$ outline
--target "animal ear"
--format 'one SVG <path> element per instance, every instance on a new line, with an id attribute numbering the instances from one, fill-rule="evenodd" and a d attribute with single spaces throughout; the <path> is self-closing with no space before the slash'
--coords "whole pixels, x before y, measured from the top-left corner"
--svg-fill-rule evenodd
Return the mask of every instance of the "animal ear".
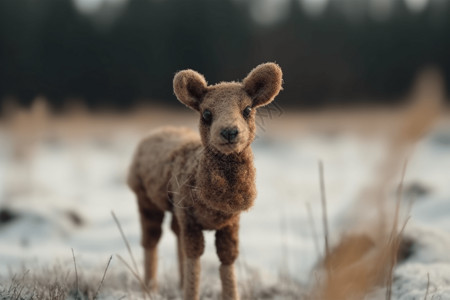
<path id="1" fill-rule="evenodd" d="M 277 64 L 273 63 L 266 63 L 259 65 L 251 71 L 243 81 L 244 88 L 247 93 L 253 100 L 253 107 L 263 106 L 268 104 L 273 101 L 278 94 L 282 88 L 282 70 Z"/>
<path id="2" fill-rule="evenodd" d="M 195 71 L 189 69 L 178 72 L 174 77 L 173 82 L 173 86 L 174 92 L 178 100 L 187 106 L 193 109 L 198 111 L 200 103 L 203 97 L 207 90 L 207 83 L 204 76 Z"/>

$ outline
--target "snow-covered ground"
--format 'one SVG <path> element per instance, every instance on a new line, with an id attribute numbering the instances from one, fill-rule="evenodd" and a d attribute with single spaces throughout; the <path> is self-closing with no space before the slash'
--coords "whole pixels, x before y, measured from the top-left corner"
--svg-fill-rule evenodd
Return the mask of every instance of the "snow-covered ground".
<path id="1" fill-rule="evenodd" d="M 56 264 L 72 264 L 72 247 L 80 268 L 102 268 L 113 253 L 128 259 L 126 247 L 110 212 L 115 211 L 137 259 L 141 263 L 140 231 L 136 203 L 133 195 L 125 184 L 125 177 L 135 145 L 143 135 L 142 130 L 114 130 L 103 136 L 86 133 L 75 137 L 60 135 L 42 135 L 25 144 L 9 127 L 0 127 L 0 207 L 3 220 L 11 214 L 12 220 L 0 222 L 0 275 L 14 272 L 24 266 L 42 266 Z M 241 217 L 240 254 L 237 264 L 239 278 L 244 279 L 250 276 L 250 270 L 256 271 L 263 282 L 275 282 L 281 276 L 288 276 L 306 284 L 311 282 L 311 271 L 323 252 L 318 160 L 322 160 L 325 167 L 325 180 L 330 228 L 332 240 L 338 239 L 340 231 L 345 231 L 347 213 L 359 199 L 362 190 L 371 185 L 377 175 L 376 169 L 385 154 L 385 141 L 379 137 L 363 137 L 344 131 L 331 134 L 319 131 L 303 130 L 296 131 L 294 121 L 290 129 L 280 135 L 261 132 L 253 146 L 257 171 L 258 196 L 254 207 Z M 405 179 L 405 198 L 412 198 L 414 202 L 405 234 L 415 240 L 411 256 L 395 268 L 394 297 L 398 299 L 423 299 L 429 278 L 429 297 L 436 299 L 450 299 L 450 124 L 443 122 L 417 144 L 409 161 Z M 166 217 L 163 237 L 159 245 L 161 281 L 167 276 L 177 276 L 175 242 Z M 213 232 L 206 234 L 206 250 L 201 263 L 213 270 L 218 264 L 213 241 Z M 112 260 L 110 272 L 124 267 L 116 258 Z M 312 213 L 313 227 L 308 212 L 309 206 Z"/>

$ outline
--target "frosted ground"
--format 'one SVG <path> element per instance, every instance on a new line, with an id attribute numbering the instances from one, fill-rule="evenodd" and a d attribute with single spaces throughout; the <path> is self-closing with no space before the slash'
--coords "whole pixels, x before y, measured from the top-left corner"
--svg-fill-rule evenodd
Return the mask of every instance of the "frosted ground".
<path id="1" fill-rule="evenodd" d="M 167 120 L 155 114 L 151 122 L 127 125 L 127 120 L 115 121 L 112 127 L 108 121 L 97 123 L 81 118 L 66 128 L 63 121 L 38 121 L 40 129 L 31 134 L 15 123 L 4 123 L 0 128 L 0 205 L 2 212 L 0 227 L 0 274 L 5 278 L 24 269 L 36 270 L 58 264 L 72 271 L 73 265 L 72 248 L 75 254 L 80 272 L 94 272 L 98 282 L 110 255 L 118 254 L 130 261 L 125 245 L 110 213 L 115 211 L 140 266 L 142 259 L 139 222 L 134 196 L 125 185 L 126 172 L 135 146 L 147 130 L 164 123 L 186 124 L 195 129 L 193 114 L 174 115 Z M 332 241 L 339 240 L 340 234 L 352 229 L 349 213 L 357 202 L 361 202 L 361 194 L 379 175 L 377 168 L 385 155 L 386 141 L 381 134 L 355 133 L 346 127 L 318 121 L 309 127 L 307 121 L 295 122 L 303 116 L 289 117 L 287 113 L 279 119 L 270 119 L 259 125 L 259 135 L 253 146 L 257 171 L 258 196 L 254 207 L 241 217 L 240 254 L 237 264 L 238 277 L 243 282 L 251 282 L 267 286 L 278 286 L 288 278 L 297 285 L 307 287 L 313 280 L 312 270 L 323 254 L 323 248 L 318 163 L 319 158 L 324 162 L 330 232 Z M 395 268 L 393 294 L 395 299 L 423 299 L 426 292 L 429 278 L 428 299 L 450 299 L 450 123 L 443 119 L 416 145 L 409 159 L 404 185 L 404 198 L 414 201 L 405 234 L 414 240 L 410 257 Z M 176 282 L 178 276 L 176 264 L 175 239 L 169 228 L 169 218 L 165 219 L 163 237 L 159 246 L 160 261 L 159 278 L 163 285 L 165 281 Z M 202 259 L 204 281 L 203 290 L 218 290 L 217 276 L 218 259 L 215 254 L 213 233 L 206 233 L 206 249 Z M 105 282 L 106 287 L 112 274 L 123 274 L 131 283 L 134 279 L 114 255 Z M 372 213 L 361 207 L 356 213 L 360 217 Z M 372 298 L 382 299 L 385 292 L 375 291 Z M 116 295 L 131 295 L 127 291 L 118 291 Z M 401 181 L 399 173 L 395 180 Z M 308 215 L 308 206 L 313 215 Z"/>

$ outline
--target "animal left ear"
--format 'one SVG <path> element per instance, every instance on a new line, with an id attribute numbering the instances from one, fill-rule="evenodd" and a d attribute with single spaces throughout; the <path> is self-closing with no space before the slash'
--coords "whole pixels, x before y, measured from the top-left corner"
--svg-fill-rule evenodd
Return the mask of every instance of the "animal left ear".
<path id="1" fill-rule="evenodd" d="M 253 107 L 257 107 L 266 105 L 273 101 L 278 94 L 282 88 L 282 70 L 277 64 L 273 63 L 265 63 L 260 65 L 259 65 L 251 71 L 243 81 L 244 88 L 248 95 L 252 98 L 253 102 Z"/>
<path id="2" fill-rule="evenodd" d="M 203 97 L 207 91 L 207 83 L 204 76 L 195 71 L 189 69 L 178 72 L 174 77 L 173 82 L 173 86 L 174 92 L 179 101 L 191 108 L 199 112 L 199 106 L 201 101 Z"/>

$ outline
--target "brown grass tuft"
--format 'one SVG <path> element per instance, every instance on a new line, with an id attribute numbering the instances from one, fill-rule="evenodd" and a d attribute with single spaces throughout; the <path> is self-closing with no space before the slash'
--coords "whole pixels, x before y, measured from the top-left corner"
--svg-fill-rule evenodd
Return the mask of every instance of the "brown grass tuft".
<path id="1" fill-rule="evenodd" d="M 321 278 L 316 285 L 314 298 L 323 299 L 361 299 L 377 287 L 384 287 L 386 291 L 386 299 L 391 299 L 392 295 L 393 273 L 402 239 L 402 234 L 409 217 L 402 217 L 402 198 L 403 182 L 406 170 L 406 163 L 401 163 L 409 154 L 414 145 L 430 128 L 439 115 L 444 98 L 444 88 L 441 75 L 437 71 L 429 69 L 420 74 L 410 97 L 410 103 L 398 117 L 400 124 L 391 136 L 385 158 L 380 164 L 376 176 L 377 180 L 361 193 L 360 200 L 353 211 L 349 213 L 350 223 L 355 232 L 360 231 L 343 238 L 324 258 L 322 266 L 325 270 L 325 278 Z M 400 183 L 397 190 L 397 199 L 393 202 L 389 192 L 392 188 L 393 182 L 400 170 L 401 174 Z M 372 219 L 368 219 L 367 214 L 370 210 L 378 212 Z M 324 188 L 321 184 L 321 191 L 324 195 Z M 326 201 L 322 201 L 325 210 Z M 328 234 L 325 230 L 326 241 Z"/>

